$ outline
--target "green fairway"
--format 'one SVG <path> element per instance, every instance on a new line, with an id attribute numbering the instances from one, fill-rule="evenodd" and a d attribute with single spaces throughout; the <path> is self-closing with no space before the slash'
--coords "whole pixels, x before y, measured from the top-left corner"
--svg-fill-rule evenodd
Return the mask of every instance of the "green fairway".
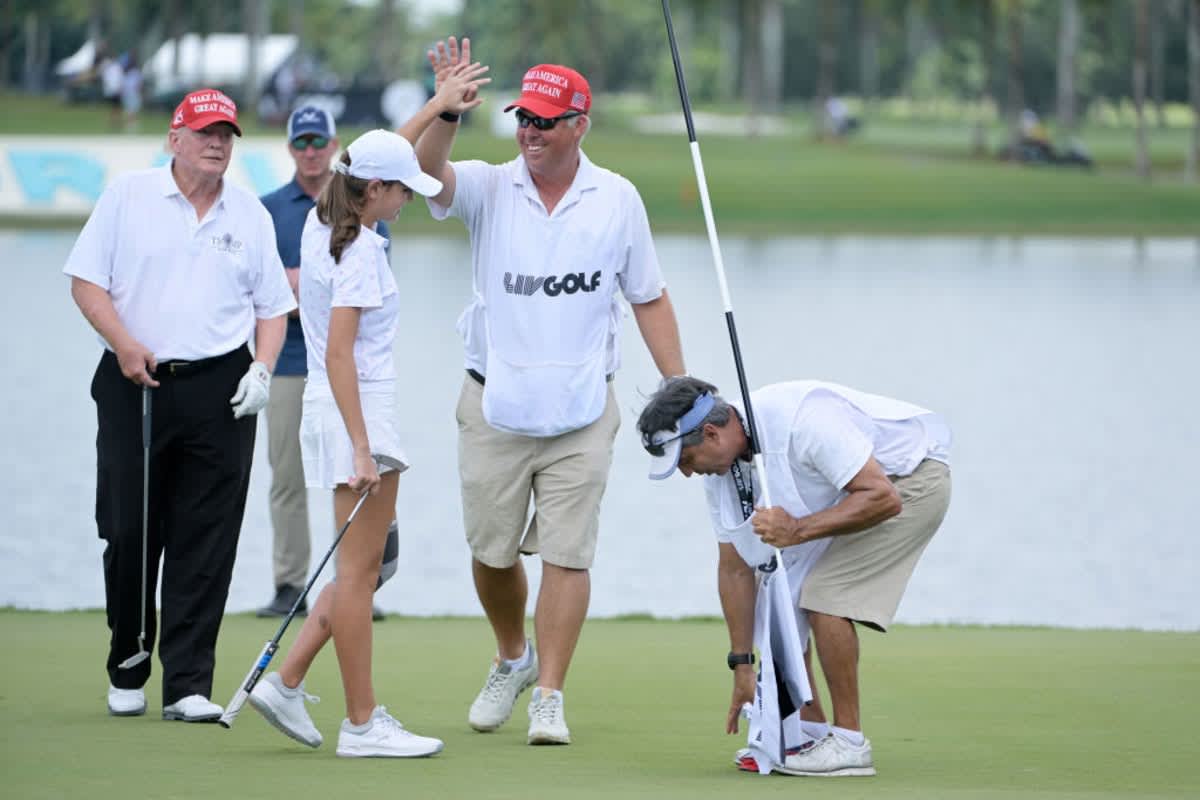
<path id="1" fill-rule="evenodd" d="M 1015 165 L 968 158 L 969 131 L 966 123 L 881 120 L 869 121 L 861 137 L 847 143 L 813 142 L 803 119 L 792 117 L 790 136 L 754 138 L 700 134 L 700 142 L 713 209 L 719 233 L 759 236 L 846 234 L 928 235 L 1010 235 L 1195 236 L 1200 215 L 1200 186 L 1183 182 L 1180 178 L 1188 131 L 1181 128 L 1151 134 L 1157 179 L 1147 184 L 1132 175 L 1132 131 L 1100 128 L 1083 132 L 1083 139 L 1095 141 L 1100 166 L 1096 171 Z M 688 144 L 685 135 L 646 135 L 630 130 L 630 113 L 600 108 L 584 146 L 591 159 L 630 178 L 642 193 L 654 231 L 704 234 L 704 223 Z M 107 134 L 107 108 L 67 106 L 52 98 L 31 98 L 0 94 L 10 113 L 0 125 L 0 134 Z M 493 137 L 476 124 L 463 128 L 454 156 L 501 162 L 517 154 L 513 141 Z M 407 210 L 400 226 L 410 234 L 464 235 L 461 224 L 436 224 L 422 208 Z M 144 115 L 141 132 L 166 131 L 168 116 L 162 112 Z M 277 136 L 282 144 L 282 131 L 265 128 L 248 120 L 247 136 Z M 23 227 L 40 221 L 9 217 L 2 224 Z M 361 130 L 340 130 L 342 144 L 348 144 Z M 994 148 L 1003 139 L 998 125 L 991 138 Z M 58 222 L 76 227 L 80 219 Z"/>
<path id="2" fill-rule="evenodd" d="M 586 624 L 566 693 L 566 710 L 575 743 L 567 748 L 531 748 L 524 744 L 526 695 L 519 700 L 513 719 L 496 734 L 475 734 L 465 724 L 466 709 L 485 675 L 492 642 L 483 619 L 389 619 L 375 628 L 375 680 L 380 701 L 415 731 L 445 739 L 446 751 L 427 761 L 345 760 L 333 756 L 338 724 L 344 712 L 332 647 L 317 660 L 307 688 L 325 699 L 311 711 L 327 742 L 316 752 L 291 742 L 246 707 L 233 729 L 161 721 L 158 672 L 147 686 L 149 710 L 142 718 L 111 718 L 105 713 L 103 661 L 107 636 L 102 613 L 0 612 L 0 632 L 8 644 L 0 673 L 0 719 L 5 741 L 0 761 L 7 798 L 338 798 L 342 797 L 465 798 L 728 798 L 754 792 L 754 797 L 987 798 L 1195 797 L 1200 790 L 1191 725 L 1200 712 L 1200 638 L 1193 634 L 1070 631 L 1046 629 L 904 628 L 885 636 L 865 632 L 862 671 L 866 732 L 873 741 L 878 777 L 865 779 L 760 778 L 735 771 L 730 756 L 745 739 L 721 733 L 730 682 L 723 660 L 727 641 L 720 621 L 600 620 Z M 241 615 L 227 618 L 221 637 L 214 700 L 225 703 L 275 624 Z"/>

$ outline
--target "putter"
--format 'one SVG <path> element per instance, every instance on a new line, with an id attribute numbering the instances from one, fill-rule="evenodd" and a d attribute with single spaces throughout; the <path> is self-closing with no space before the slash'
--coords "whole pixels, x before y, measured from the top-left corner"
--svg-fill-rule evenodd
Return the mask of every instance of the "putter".
<path id="1" fill-rule="evenodd" d="M 360 497 L 326 553 L 275 634 L 265 645 L 242 683 L 218 720 L 219 724 L 226 729 L 230 728 L 243 707 L 250 694 L 266 670 L 278 649 L 280 640 L 326 564 L 334 552 L 368 496 L 365 491 Z M 402 471 L 407 467 L 401 462 L 387 455 L 373 454 L 372 457 L 377 465 Z"/>
<path id="2" fill-rule="evenodd" d="M 138 637 L 138 652 L 118 664 L 118 669 L 130 669 L 140 664 L 149 658 L 150 654 L 145 648 L 146 626 L 148 539 L 148 504 L 151 420 L 151 390 L 149 386 L 142 384 L 142 423 L 143 469 L 142 526 L 142 554 L 140 631 Z"/>

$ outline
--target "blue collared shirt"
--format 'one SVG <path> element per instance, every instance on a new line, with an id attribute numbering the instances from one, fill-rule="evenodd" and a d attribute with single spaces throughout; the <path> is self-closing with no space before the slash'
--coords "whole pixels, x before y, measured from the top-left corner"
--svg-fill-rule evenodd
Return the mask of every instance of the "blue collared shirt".
<path id="1" fill-rule="evenodd" d="M 285 268 L 295 268 L 301 266 L 300 251 L 301 237 L 308 213 L 315 205 L 314 199 L 309 197 L 294 177 L 289 183 L 259 199 L 270 213 L 275 228 L 278 253 Z M 275 375 L 288 376 L 307 375 L 306 352 L 300 318 L 289 317 L 285 341 L 276 366 Z M 387 225 L 381 221 L 376 226 L 377 233 L 389 240 L 388 252 L 390 257 L 390 237 Z"/>

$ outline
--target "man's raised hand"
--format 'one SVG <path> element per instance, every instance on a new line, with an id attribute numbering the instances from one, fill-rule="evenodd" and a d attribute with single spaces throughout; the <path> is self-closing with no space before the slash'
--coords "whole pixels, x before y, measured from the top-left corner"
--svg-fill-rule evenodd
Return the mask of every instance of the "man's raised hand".
<path id="1" fill-rule="evenodd" d="M 460 115 L 479 106 L 484 99 L 478 96 L 478 89 L 492 80 L 482 76 L 488 71 L 489 67 L 475 63 L 463 63 L 451 69 L 438 91 L 437 96 L 446 112 Z"/>
<path id="2" fill-rule="evenodd" d="M 464 64 L 471 64 L 470 53 L 470 40 L 467 36 L 462 39 L 461 48 L 455 36 L 449 36 L 447 41 L 438 40 L 434 49 L 427 50 L 427 57 L 435 76 L 435 94 L 454 68 Z M 479 86 L 472 86 L 467 89 L 462 98 L 464 102 L 470 103 L 476 99 Z M 471 108 L 479 104 L 475 103 Z"/>

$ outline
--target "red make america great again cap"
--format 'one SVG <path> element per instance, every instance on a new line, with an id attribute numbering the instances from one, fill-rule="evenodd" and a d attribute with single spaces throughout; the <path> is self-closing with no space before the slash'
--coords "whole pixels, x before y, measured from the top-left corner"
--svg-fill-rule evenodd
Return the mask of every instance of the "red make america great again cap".
<path id="1" fill-rule="evenodd" d="M 542 64 L 530 68 L 523 77 L 521 95 L 505 108 L 506 113 L 516 107 L 543 118 L 555 118 L 569 112 L 588 113 L 591 103 L 590 85 L 579 72 L 565 66 L 552 64 Z"/>
<path id="2" fill-rule="evenodd" d="M 240 137 L 242 132 L 237 122 L 237 111 L 235 102 L 222 92 L 212 89 L 201 89 L 188 94 L 176 109 L 171 122 L 171 130 L 186 127 L 193 130 L 200 130 L 214 123 L 223 122 L 229 123 Z"/>

